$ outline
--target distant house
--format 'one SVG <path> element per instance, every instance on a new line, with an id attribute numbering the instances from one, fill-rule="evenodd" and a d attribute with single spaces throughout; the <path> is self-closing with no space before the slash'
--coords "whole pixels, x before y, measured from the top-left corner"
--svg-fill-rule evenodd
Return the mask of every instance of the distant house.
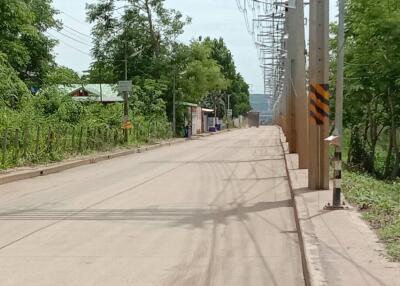
<path id="1" fill-rule="evenodd" d="M 79 101 L 91 101 L 100 102 L 105 104 L 109 103 L 124 102 L 122 95 L 119 94 L 117 85 L 103 84 L 72 84 L 70 85 L 59 85 L 58 88 L 62 91 L 67 93 L 72 96 L 74 100 Z"/>

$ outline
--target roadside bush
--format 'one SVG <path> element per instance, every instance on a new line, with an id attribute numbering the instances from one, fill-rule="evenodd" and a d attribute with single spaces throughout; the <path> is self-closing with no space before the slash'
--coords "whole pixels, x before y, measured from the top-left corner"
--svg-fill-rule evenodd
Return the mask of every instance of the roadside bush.
<path id="1" fill-rule="evenodd" d="M 46 88 L 36 95 L 26 94 L 19 99 L 17 109 L 4 102 L 0 106 L 0 169 L 5 169 L 16 166 L 57 161 L 75 154 L 87 154 L 91 152 L 109 150 L 118 146 L 126 146 L 123 138 L 122 121 L 123 105 L 119 103 L 105 105 L 95 102 L 77 102 L 56 88 Z M 138 109 L 129 111 L 134 128 L 129 131 L 129 145 L 138 145 L 151 143 L 160 139 L 165 139 L 171 137 L 171 128 L 166 117 L 165 112 L 161 112 L 159 108 L 163 106 L 163 102 L 153 85 L 143 91 L 142 98 L 153 93 L 153 98 L 157 99 L 154 104 L 149 107 L 148 112 L 145 117 L 142 110 Z M 138 107 L 144 104 L 138 100 L 134 105 Z"/>

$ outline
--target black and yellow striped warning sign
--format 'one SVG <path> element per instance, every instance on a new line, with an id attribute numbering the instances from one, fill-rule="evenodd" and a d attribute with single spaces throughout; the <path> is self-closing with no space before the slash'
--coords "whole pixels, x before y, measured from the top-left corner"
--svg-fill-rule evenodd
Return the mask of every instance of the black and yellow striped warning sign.
<path id="1" fill-rule="evenodd" d="M 327 84 L 311 84 L 310 87 L 309 100 L 309 104 L 310 120 L 318 125 L 323 125 L 329 123 L 329 98 L 330 100 L 329 85 Z"/>

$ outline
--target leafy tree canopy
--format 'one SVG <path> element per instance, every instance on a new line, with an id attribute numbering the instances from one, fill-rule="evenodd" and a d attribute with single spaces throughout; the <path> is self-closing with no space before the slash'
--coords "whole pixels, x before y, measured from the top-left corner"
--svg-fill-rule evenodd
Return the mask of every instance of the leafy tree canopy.
<path id="1" fill-rule="evenodd" d="M 53 85 L 62 84 L 67 85 L 81 83 L 81 79 L 77 73 L 73 70 L 69 68 L 61 66 L 54 66 L 48 73 L 45 78 L 45 84 L 49 86 Z"/>
<path id="2" fill-rule="evenodd" d="M 29 91 L 26 86 L 19 78 L 17 74 L 8 62 L 6 55 L 0 52 L 0 105 L 4 105 L 15 108 L 18 104 L 21 98 L 29 94 Z"/>
<path id="3" fill-rule="evenodd" d="M 52 0 L 8 0 L 0 2 L 0 52 L 3 52 L 11 66 L 16 70 L 20 78 L 24 80 L 29 86 L 39 86 L 43 83 L 43 79 L 50 67 L 48 66 L 54 61 L 51 52 L 56 42 L 45 35 L 45 32 L 50 28 L 56 28 L 60 25 L 54 18 L 56 11 L 51 7 Z"/>
<path id="4" fill-rule="evenodd" d="M 93 53 L 95 60 L 92 66 L 93 76 L 92 80 L 96 80 L 95 76 L 99 76 L 103 72 L 95 72 L 101 70 L 113 71 L 107 74 L 103 81 L 116 81 L 124 78 L 124 61 L 126 55 L 128 59 L 128 74 L 129 78 L 136 76 L 143 76 L 151 78 L 159 79 L 163 70 L 168 60 L 168 53 L 177 36 L 183 32 L 183 28 L 191 19 L 185 19 L 181 13 L 172 9 L 166 9 L 164 6 L 164 0 L 128 0 L 124 6 L 118 6 L 120 1 L 112 0 L 101 0 L 87 6 L 87 13 L 89 22 L 93 23 L 94 27 L 92 32 L 94 39 L 94 46 Z M 136 52 L 141 51 L 140 56 Z"/>
<path id="5" fill-rule="evenodd" d="M 352 136 L 350 145 L 349 160 L 351 164 L 362 168 L 381 177 L 395 177 L 400 175 L 400 144 L 397 132 L 400 125 L 400 5 L 396 0 L 381 1 L 376 0 L 347 0 L 346 5 L 347 14 L 346 21 L 346 34 L 344 116 L 345 125 L 351 129 Z M 336 39 L 333 39 L 332 66 L 336 66 Z M 332 34 L 337 34 L 337 27 L 332 25 Z M 379 151 L 378 144 L 383 144 L 385 151 Z M 332 78 L 335 83 L 335 69 L 332 68 Z"/>

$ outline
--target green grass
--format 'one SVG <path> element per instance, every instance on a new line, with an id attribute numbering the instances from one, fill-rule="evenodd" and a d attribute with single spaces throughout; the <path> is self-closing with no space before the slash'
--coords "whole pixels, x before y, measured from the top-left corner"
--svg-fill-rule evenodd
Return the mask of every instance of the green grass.
<path id="1" fill-rule="evenodd" d="M 52 127 L 47 126 L 39 128 L 37 127 L 12 130 L 7 130 L 7 132 L 0 132 L 0 171 L 16 167 L 54 162 L 79 155 L 85 155 L 97 152 L 111 151 L 120 148 L 145 145 L 154 143 L 158 141 L 168 139 L 172 137 L 172 131 L 168 122 L 160 122 L 154 121 L 152 122 L 138 123 L 134 122 L 134 129 L 131 129 L 128 134 L 128 143 L 124 142 L 123 130 L 120 128 L 110 128 L 107 126 L 87 127 L 81 126 L 67 126 L 60 124 L 56 124 Z"/>
<path id="2" fill-rule="evenodd" d="M 356 205 L 363 210 L 363 216 L 377 232 L 380 239 L 385 243 L 388 254 L 396 261 L 400 261 L 400 182 L 387 182 L 378 180 L 365 174 L 345 171 L 344 176 L 343 189 L 347 200 L 354 205 Z"/>

